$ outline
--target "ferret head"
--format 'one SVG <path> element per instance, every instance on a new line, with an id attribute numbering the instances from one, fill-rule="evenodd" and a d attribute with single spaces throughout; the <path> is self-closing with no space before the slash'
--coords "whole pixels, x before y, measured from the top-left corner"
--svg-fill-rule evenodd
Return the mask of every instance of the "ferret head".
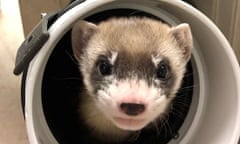
<path id="1" fill-rule="evenodd" d="M 123 130 L 132 130 L 130 131 L 140 130 L 160 116 L 165 112 L 169 104 L 174 97 L 179 88 L 185 71 L 185 67 L 191 56 L 192 42 L 192 37 L 190 28 L 188 24 L 182 24 L 171 27 L 159 21 L 146 18 L 114 18 L 101 23 L 97 25 L 84 21 L 80 21 L 75 24 L 72 31 L 72 44 L 74 54 L 80 65 L 80 70 L 84 78 L 84 83 L 88 93 L 96 106 L 103 114 L 107 118 L 117 127 Z"/>

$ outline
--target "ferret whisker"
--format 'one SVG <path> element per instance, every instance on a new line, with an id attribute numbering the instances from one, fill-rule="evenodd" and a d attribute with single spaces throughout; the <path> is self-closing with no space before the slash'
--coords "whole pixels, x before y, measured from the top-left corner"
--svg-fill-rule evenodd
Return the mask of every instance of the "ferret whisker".
<path id="1" fill-rule="evenodd" d="M 189 86 L 183 87 L 179 89 L 178 88 L 178 92 L 186 91 L 187 90 L 191 90 L 193 88 L 197 87 L 199 85 L 191 85 L 193 86 Z"/>
<path id="2" fill-rule="evenodd" d="M 82 79 L 78 77 L 70 77 L 66 78 L 57 78 L 55 79 L 64 80 L 77 80 L 82 81 Z"/>
<path id="3" fill-rule="evenodd" d="M 192 88 L 195 87 L 199 86 L 195 84 L 195 85 L 188 86 L 180 88 L 179 90 L 184 89 Z"/>
<path id="4" fill-rule="evenodd" d="M 182 100 L 178 99 L 174 101 L 174 105 L 175 104 L 182 106 L 187 107 L 189 106 L 189 104 Z"/>
<path id="5" fill-rule="evenodd" d="M 173 129 L 172 131 L 171 127 L 168 122 L 169 120 L 169 114 L 166 120 L 165 118 L 165 122 L 167 130 L 170 134 L 171 138 L 172 137 L 174 136 Z"/>
<path id="6" fill-rule="evenodd" d="M 178 95 L 177 98 L 174 94 L 174 96 L 168 96 L 168 98 L 169 98 L 175 99 L 183 96 L 185 95 Z"/>
<path id="7" fill-rule="evenodd" d="M 165 134 L 166 129 L 165 124 L 163 119 L 165 118 L 161 118 L 157 120 L 160 122 L 158 122 L 158 126 L 160 126 L 161 131 L 164 131 L 164 137 L 166 137 L 166 132 Z M 155 128 L 155 127 L 154 126 L 154 128 Z"/>
<path id="8" fill-rule="evenodd" d="M 155 119 L 152 123 L 157 133 L 157 136 L 161 135 L 160 134 L 160 130 L 158 126 L 158 123 Z M 161 119 L 160 120 L 161 122 Z"/>
<path id="9" fill-rule="evenodd" d="M 77 59 L 76 61 L 75 59 L 66 49 L 65 52 L 73 63 L 79 67 L 80 66 L 78 62 L 77 63 Z"/>
<path id="10" fill-rule="evenodd" d="M 188 73 L 184 75 L 184 77 L 188 77 L 193 75 L 193 73 Z"/>
<path id="11" fill-rule="evenodd" d="M 135 132 L 129 137 L 128 141 L 131 142 L 136 141 L 139 137 L 141 133 L 141 130 Z"/>
<path id="12" fill-rule="evenodd" d="M 189 102 L 190 99 L 184 95 L 178 95 L 178 97 L 177 95 L 175 99 L 178 100 L 184 101 L 188 100 Z"/>
<path id="13" fill-rule="evenodd" d="M 161 124 L 163 124 L 164 130 L 164 137 L 167 137 L 168 136 L 167 132 L 168 133 L 167 121 L 164 119 L 162 119 Z"/>
<path id="14" fill-rule="evenodd" d="M 179 118 L 179 119 L 184 120 L 184 118 L 183 114 L 175 110 L 171 110 L 170 113 L 175 114 L 173 115 Z"/>

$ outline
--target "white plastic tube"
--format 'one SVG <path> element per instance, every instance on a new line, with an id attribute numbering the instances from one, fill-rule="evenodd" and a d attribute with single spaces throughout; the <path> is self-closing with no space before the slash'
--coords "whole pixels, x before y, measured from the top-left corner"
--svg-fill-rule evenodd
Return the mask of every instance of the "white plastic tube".
<path id="1" fill-rule="evenodd" d="M 184 22 L 189 23 L 192 29 L 194 40 L 194 48 L 193 53 L 194 69 L 196 73 L 194 77 L 197 88 L 194 89 L 193 101 L 191 105 L 189 114 L 180 130 L 181 137 L 176 140 L 172 140 L 170 144 L 237 144 L 240 133 L 240 72 L 238 63 L 230 45 L 218 28 L 205 16 L 200 12 L 191 6 L 179 0 L 92 0 L 88 0 L 71 9 L 59 18 L 49 29 L 50 34 L 50 38 L 37 55 L 32 61 L 28 69 L 25 87 L 26 94 L 25 95 L 25 113 L 28 136 L 31 144 L 35 144 L 48 143 L 55 144 L 58 143 L 51 133 L 44 117 L 41 98 L 41 89 L 43 73 L 48 59 L 57 43 L 70 28 L 74 22 L 78 20 L 104 10 L 120 8 L 128 8 L 143 11 L 159 17 L 169 23 L 175 25 Z"/>

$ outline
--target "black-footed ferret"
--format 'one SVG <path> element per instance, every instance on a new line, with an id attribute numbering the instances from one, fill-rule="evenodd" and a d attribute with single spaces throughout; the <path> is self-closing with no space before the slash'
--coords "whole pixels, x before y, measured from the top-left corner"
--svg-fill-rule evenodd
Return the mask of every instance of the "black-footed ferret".
<path id="1" fill-rule="evenodd" d="M 152 122 L 158 119 L 166 112 L 170 102 L 174 99 L 175 95 L 179 88 L 185 72 L 185 67 L 191 56 L 192 42 L 192 36 L 190 28 L 188 24 L 182 24 L 172 27 L 154 19 L 131 17 L 133 18 L 112 18 L 97 25 L 84 21 L 79 21 L 73 26 L 72 33 L 72 44 L 74 55 L 80 66 L 80 70 L 83 76 L 83 81 L 85 86 L 85 90 L 82 94 L 79 106 L 79 112 L 85 124 L 91 129 L 94 136 L 102 141 L 109 142 L 118 142 L 125 141 L 133 133 L 146 127 Z"/>

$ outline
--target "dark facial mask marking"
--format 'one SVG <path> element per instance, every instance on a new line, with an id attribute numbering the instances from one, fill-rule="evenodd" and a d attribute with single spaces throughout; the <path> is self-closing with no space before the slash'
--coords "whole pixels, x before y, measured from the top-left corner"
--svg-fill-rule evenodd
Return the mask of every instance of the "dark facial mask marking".
<path id="1" fill-rule="evenodd" d="M 113 76 L 119 81 L 128 79 L 137 78 L 137 80 L 145 80 L 149 86 L 150 86 L 154 85 L 155 87 L 160 88 L 163 90 L 164 94 L 168 96 L 172 93 L 172 89 L 176 78 L 174 73 L 171 70 L 170 64 L 168 59 L 164 58 L 160 63 L 164 63 L 165 64 L 167 68 L 167 72 L 166 79 L 164 80 L 160 80 L 157 78 L 157 69 L 152 61 L 151 57 L 149 54 L 145 53 L 141 53 L 138 55 L 133 56 L 125 52 L 118 52 L 118 55 L 116 59 L 115 63 L 112 67 L 112 70 L 110 75 L 106 75 L 108 76 L 112 75 Z M 98 66 L 100 61 L 104 60 L 105 62 L 108 58 L 105 56 L 100 55 L 97 59 L 97 61 L 91 73 L 91 83 L 94 89 L 94 93 L 97 93 L 98 90 L 107 88 L 112 82 L 111 80 L 106 80 L 106 76 L 102 75 L 99 71 L 99 70 Z M 159 80 L 159 84 L 155 83 L 154 80 Z"/>

